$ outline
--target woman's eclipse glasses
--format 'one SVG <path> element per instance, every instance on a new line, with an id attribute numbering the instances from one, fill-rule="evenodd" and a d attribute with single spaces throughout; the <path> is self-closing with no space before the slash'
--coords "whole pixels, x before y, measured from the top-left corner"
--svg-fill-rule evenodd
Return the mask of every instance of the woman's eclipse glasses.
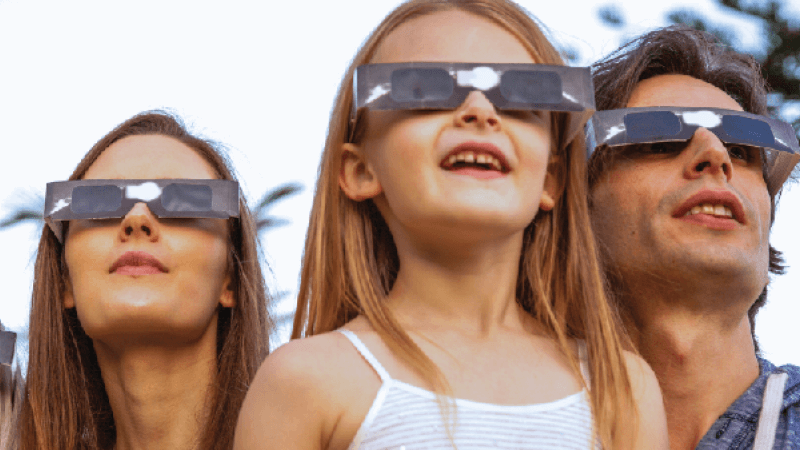
<path id="1" fill-rule="evenodd" d="M 63 221 L 83 219 L 99 219 L 122 218 L 138 203 L 146 203 L 151 212 L 159 218 L 227 218 L 239 216 L 239 186 L 237 182 L 224 180 L 175 179 L 115 179 L 111 180 L 80 180 L 47 183 L 44 218 L 59 240 L 63 242 Z"/>

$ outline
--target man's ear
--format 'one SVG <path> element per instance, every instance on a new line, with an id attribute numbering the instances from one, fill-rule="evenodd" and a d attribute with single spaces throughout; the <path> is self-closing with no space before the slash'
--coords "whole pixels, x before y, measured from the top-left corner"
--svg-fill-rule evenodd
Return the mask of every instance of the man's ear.
<path id="1" fill-rule="evenodd" d="M 351 199 L 355 201 L 361 201 L 372 198 L 378 195 L 382 192 L 382 188 L 373 169 L 364 156 L 363 151 L 358 145 L 350 143 L 346 143 L 342 145 L 341 160 L 341 167 L 339 175 L 339 185 L 343 192 Z"/>
<path id="2" fill-rule="evenodd" d="M 219 302 L 221 306 L 231 308 L 236 306 L 236 301 L 234 296 L 233 289 L 232 280 L 230 274 L 227 274 L 223 282 L 223 288 L 221 293 Z"/>

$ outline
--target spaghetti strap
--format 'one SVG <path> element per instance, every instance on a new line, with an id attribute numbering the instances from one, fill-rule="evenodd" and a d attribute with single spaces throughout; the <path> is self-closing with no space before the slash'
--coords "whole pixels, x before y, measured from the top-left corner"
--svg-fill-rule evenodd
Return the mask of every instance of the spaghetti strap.
<path id="1" fill-rule="evenodd" d="M 577 339 L 578 351 L 578 355 L 581 373 L 587 386 L 587 390 L 591 385 L 591 379 L 590 372 L 588 364 L 588 356 L 586 344 L 585 340 L 581 339 Z"/>
<path id="2" fill-rule="evenodd" d="M 777 372 L 769 375 L 764 391 L 762 406 L 753 447 L 754 450 L 768 450 L 773 448 L 773 446 L 783 400 L 783 394 L 786 382 L 788 378 L 788 374 L 784 372 Z"/>
<path id="3" fill-rule="evenodd" d="M 348 330 L 339 329 L 337 331 L 344 335 L 353 345 L 362 356 L 375 371 L 378 375 L 383 383 L 385 383 L 391 379 L 390 375 L 371 353 L 359 338 L 352 332 Z"/>

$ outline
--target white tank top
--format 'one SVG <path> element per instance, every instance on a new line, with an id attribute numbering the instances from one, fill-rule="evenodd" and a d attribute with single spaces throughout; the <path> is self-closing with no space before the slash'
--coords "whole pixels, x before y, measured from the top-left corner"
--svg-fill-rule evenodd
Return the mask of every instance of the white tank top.
<path id="1" fill-rule="evenodd" d="M 600 449 L 598 444 L 593 445 L 592 432 L 593 424 L 589 399 L 585 390 L 552 402 L 529 405 L 498 405 L 455 398 L 454 404 L 457 409 L 457 422 L 453 428 L 453 440 L 448 437 L 440 407 L 433 392 L 393 379 L 355 334 L 346 330 L 338 330 L 345 335 L 380 377 L 382 384 L 367 414 L 348 450 L 380 450 L 453 449 L 454 442 L 459 450 L 510 449 L 518 450 L 551 449 Z M 581 370 L 588 384 L 585 343 L 578 340 Z"/>

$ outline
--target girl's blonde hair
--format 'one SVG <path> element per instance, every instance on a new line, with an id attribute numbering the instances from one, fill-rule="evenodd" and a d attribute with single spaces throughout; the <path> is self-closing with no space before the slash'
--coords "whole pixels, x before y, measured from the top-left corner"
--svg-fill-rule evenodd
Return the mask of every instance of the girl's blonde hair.
<path id="1" fill-rule="evenodd" d="M 368 38 L 354 58 L 340 86 L 331 117 L 312 208 L 301 273 L 301 280 L 292 339 L 336 330 L 359 315 L 363 315 L 395 355 L 419 373 L 439 393 L 449 393 L 448 385 L 441 372 L 400 326 L 384 301 L 392 287 L 399 269 L 398 255 L 389 229 L 372 201 L 355 202 L 343 194 L 338 185 L 342 146 L 348 138 L 348 125 L 352 102 L 353 69 L 370 61 L 381 41 L 399 25 L 417 17 L 445 10 L 461 10 L 493 21 L 517 37 L 538 63 L 564 65 L 562 58 L 529 14 L 515 3 L 505 0 L 410 0 L 392 11 Z M 586 153 L 582 138 L 567 141 L 567 113 L 553 113 L 554 153 L 550 170 L 559 182 L 560 194 L 552 212 L 540 212 L 525 230 L 516 291 L 518 303 L 538 321 L 567 356 L 577 377 L 581 378 L 578 357 L 568 341 L 573 338 L 586 339 L 591 373 L 589 394 L 595 423 L 595 433 L 605 448 L 618 448 L 630 445 L 636 409 L 622 348 L 632 348 L 607 297 L 589 217 L 587 203 Z"/>
<path id="2" fill-rule="evenodd" d="M 68 450 L 79 449 L 96 450 L 113 448 L 116 438 L 114 418 L 91 339 L 85 334 L 75 309 L 64 309 L 62 301 L 66 288 L 67 267 L 64 258 L 64 248 L 49 227 L 43 227 L 35 265 L 30 323 L 29 356 L 26 394 L 20 425 L 23 450 Z M 218 309 L 216 361 L 217 369 L 208 402 L 208 413 L 198 439 L 198 449 L 231 449 L 236 419 L 248 387 L 268 351 L 271 322 L 266 308 L 268 300 L 261 268 L 256 225 L 244 199 L 240 199 L 240 217 L 228 219 L 229 251 L 235 307 Z M 162 111 L 151 111 L 136 115 L 118 126 L 96 143 L 79 164 L 69 179 L 80 180 L 104 150 L 118 140 L 135 135 L 160 135 L 175 139 L 188 146 L 213 167 L 220 179 L 235 180 L 230 164 L 218 144 L 193 136 L 177 116 Z"/>

